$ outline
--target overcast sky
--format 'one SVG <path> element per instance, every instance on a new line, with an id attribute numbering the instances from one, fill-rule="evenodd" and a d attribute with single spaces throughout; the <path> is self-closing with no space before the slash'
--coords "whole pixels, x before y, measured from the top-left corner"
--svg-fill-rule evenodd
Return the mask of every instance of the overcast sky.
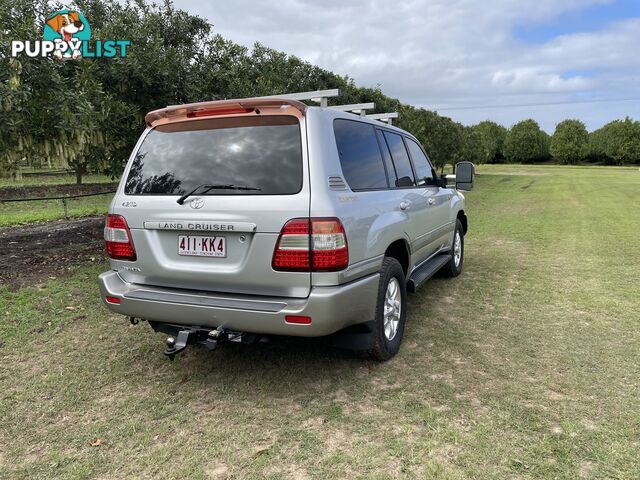
<path id="1" fill-rule="evenodd" d="M 411 1 L 345 0 L 287 0 L 279 1 L 241 0 L 206 2 L 199 0 L 176 0 L 176 6 L 205 18 L 225 37 L 250 47 L 257 41 L 343 75 L 349 74 L 360 86 L 380 86 L 384 93 L 407 103 L 435 110 L 465 124 L 491 119 L 508 126 L 524 118 L 535 118 L 545 130 L 552 132 L 557 122 L 565 118 L 580 118 L 591 131 L 614 119 L 629 116 L 640 120 L 640 0 L 415 0 Z"/>

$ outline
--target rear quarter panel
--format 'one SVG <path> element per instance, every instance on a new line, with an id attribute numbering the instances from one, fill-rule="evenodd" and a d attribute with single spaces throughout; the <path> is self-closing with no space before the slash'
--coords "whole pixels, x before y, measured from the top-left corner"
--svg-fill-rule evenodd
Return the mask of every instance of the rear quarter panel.
<path id="1" fill-rule="evenodd" d="M 333 130 L 333 119 L 338 118 L 352 119 L 354 115 L 313 108 L 307 111 L 309 165 L 311 188 L 311 202 L 310 211 L 312 217 L 336 217 L 340 219 L 346 231 L 349 250 L 349 267 L 341 272 L 312 273 L 312 285 L 335 285 L 348 282 L 370 273 L 377 272 L 381 267 L 384 253 L 390 244 L 399 239 L 409 241 L 406 227 L 409 217 L 398 208 L 402 198 L 407 194 L 406 190 L 386 190 L 353 192 L 348 187 L 343 190 L 333 190 L 329 188 L 328 180 L 331 175 L 343 177 Z"/>

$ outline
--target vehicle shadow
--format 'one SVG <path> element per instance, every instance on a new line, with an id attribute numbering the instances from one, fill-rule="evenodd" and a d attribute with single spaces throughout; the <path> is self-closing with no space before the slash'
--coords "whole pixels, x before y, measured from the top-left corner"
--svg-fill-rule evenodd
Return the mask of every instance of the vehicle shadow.
<path id="1" fill-rule="evenodd" d="M 249 398 L 259 392 L 261 396 L 270 398 L 295 397 L 302 398 L 315 395 L 320 391 L 334 391 L 347 386 L 357 386 L 379 363 L 369 359 L 366 355 L 339 349 L 332 346 L 331 338 L 269 337 L 268 343 L 243 344 L 227 343 L 220 345 L 214 352 L 200 346 L 190 346 L 172 362 L 167 360 L 162 367 L 167 373 L 180 376 L 180 382 L 189 383 L 190 388 L 202 389 L 208 393 L 223 393 L 240 399 Z"/>

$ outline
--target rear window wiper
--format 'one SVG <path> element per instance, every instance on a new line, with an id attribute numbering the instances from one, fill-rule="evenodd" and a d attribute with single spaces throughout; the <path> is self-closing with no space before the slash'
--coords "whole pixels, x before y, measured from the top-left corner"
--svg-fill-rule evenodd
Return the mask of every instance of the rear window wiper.
<path id="1" fill-rule="evenodd" d="M 239 186 L 231 184 L 221 184 L 217 185 L 213 184 L 201 184 L 189 192 L 181 196 L 177 201 L 178 204 L 182 205 L 187 198 L 195 193 L 202 188 L 206 188 L 200 193 L 204 194 L 214 189 L 231 190 L 254 191 L 260 191 L 261 189 L 256 187 L 244 186 Z"/>

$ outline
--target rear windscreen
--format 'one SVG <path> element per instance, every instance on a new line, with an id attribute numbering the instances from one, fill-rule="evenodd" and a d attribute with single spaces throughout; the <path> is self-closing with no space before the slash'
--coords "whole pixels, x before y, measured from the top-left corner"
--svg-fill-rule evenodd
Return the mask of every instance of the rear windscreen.
<path id="1" fill-rule="evenodd" d="M 146 137 L 137 152 L 125 184 L 125 194 L 132 195 L 159 194 L 184 194 L 203 184 L 249 187 L 256 190 L 210 190 L 206 195 L 278 195 L 293 194 L 301 191 L 303 170 L 301 138 L 298 118 L 291 116 L 274 116 L 194 120 L 155 127 Z"/>

